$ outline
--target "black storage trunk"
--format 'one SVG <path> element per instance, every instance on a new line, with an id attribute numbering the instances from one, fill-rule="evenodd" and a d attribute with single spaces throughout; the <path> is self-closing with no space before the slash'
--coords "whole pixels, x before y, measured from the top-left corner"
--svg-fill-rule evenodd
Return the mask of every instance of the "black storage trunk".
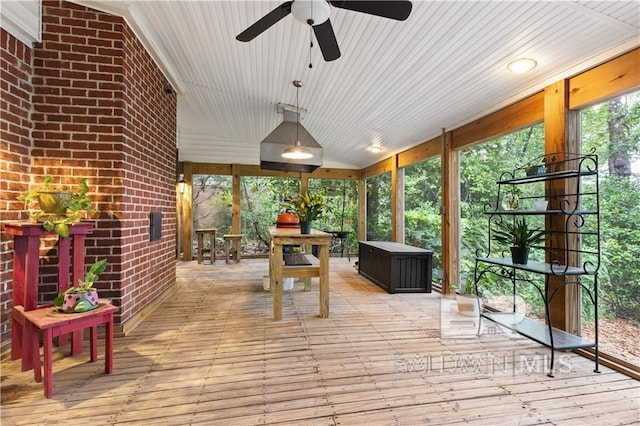
<path id="1" fill-rule="evenodd" d="M 390 293 L 399 293 L 432 292 L 432 251 L 394 242 L 372 241 L 359 241 L 359 258 L 358 269 L 360 274 L 366 277 Z"/>

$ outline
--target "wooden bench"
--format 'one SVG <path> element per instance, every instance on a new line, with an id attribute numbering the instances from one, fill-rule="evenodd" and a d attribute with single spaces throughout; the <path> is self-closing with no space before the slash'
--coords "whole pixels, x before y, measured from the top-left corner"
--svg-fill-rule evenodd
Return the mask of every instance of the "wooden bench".
<path id="1" fill-rule="evenodd" d="M 25 333 L 19 337 L 24 338 L 23 346 L 29 346 L 29 355 L 33 364 L 35 382 L 41 382 L 43 378 L 41 367 L 38 330 L 43 331 L 44 373 L 44 396 L 49 399 L 53 394 L 53 372 L 52 368 L 53 356 L 53 338 L 63 336 L 68 333 L 79 332 L 89 327 L 90 332 L 90 358 L 91 362 L 97 361 L 97 326 L 105 324 L 105 373 L 110 375 L 113 371 L 113 313 L 119 309 L 105 300 L 101 300 L 98 308 L 89 312 L 68 314 L 57 312 L 56 308 L 48 307 L 27 311 L 21 306 L 14 307 L 12 314 L 13 323 L 19 323 L 24 327 Z"/>
<path id="2" fill-rule="evenodd" d="M 240 245 L 243 234 L 224 234 L 223 237 L 225 248 L 225 262 L 229 264 L 232 255 L 237 264 L 241 259 L 241 249 Z"/>

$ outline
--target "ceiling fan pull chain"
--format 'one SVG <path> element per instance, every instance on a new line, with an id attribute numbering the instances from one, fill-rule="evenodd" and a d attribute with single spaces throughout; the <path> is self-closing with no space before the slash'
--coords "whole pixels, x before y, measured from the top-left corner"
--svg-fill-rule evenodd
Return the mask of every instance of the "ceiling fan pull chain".
<path id="1" fill-rule="evenodd" d="M 309 66 L 310 70 L 313 66 L 312 65 L 312 56 L 313 40 L 312 27 L 310 24 L 309 29 L 310 46 L 309 51 Z"/>

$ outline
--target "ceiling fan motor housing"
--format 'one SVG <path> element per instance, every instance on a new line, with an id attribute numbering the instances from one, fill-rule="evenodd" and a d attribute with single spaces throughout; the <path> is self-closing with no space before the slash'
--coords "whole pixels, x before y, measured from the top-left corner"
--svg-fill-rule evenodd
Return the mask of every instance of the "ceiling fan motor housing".
<path id="1" fill-rule="evenodd" d="M 318 25 L 328 21 L 330 14 L 330 4 L 325 0 L 294 0 L 291 6 L 291 13 L 297 20 L 310 25 Z"/>

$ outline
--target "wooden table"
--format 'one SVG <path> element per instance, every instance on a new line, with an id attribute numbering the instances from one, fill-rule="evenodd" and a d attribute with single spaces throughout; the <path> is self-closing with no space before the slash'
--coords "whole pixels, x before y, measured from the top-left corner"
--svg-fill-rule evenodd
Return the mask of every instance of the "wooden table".
<path id="1" fill-rule="evenodd" d="M 21 222 L 5 223 L 5 233 L 14 237 L 13 269 L 13 305 L 14 309 L 19 306 L 23 307 L 24 311 L 30 311 L 38 308 L 39 257 L 40 237 L 55 235 L 54 231 L 48 231 L 44 229 L 41 223 Z M 93 223 L 81 222 L 69 226 L 69 237 L 58 237 L 58 267 L 57 292 L 63 292 L 84 277 L 85 237 L 93 232 Z M 30 354 L 30 346 L 23 348 L 23 340 L 31 342 L 30 330 L 23 330 L 23 325 L 19 323 L 13 325 L 11 331 L 12 359 L 22 359 L 22 368 L 24 372 L 33 368 L 33 358 Z M 82 334 L 77 332 L 73 334 L 72 354 L 76 355 L 82 352 Z M 60 344 L 66 344 L 66 336 L 61 336 Z"/>
<path id="2" fill-rule="evenodd" d="M 20 323 L 29 337 L 25 344 L 29 346 L 29 353 L 34 370 L 34 377 L 37 382 L 42 381 L 39 348 L 38 330 L 43 331 L 44 373 L 44 394 L 49 399 L 53 394 L 53 338 L 62 336 L 68 333 L 79 332 L 86 328 L 90 328 L 90 358 L 91 362 L 97 361 L 97 326 L 105 324 L 105 373 L 111 374 L 113 370 L 113 314 L 119 309 L 105 300 L 100 300 L 99 307 L 94 310 L 82 313 L 59 313 L 56 308 L 46 307 L 27 311 L 21 306 L 15 307 L 12 313 L 13 324 Z"/>
<path id="3" fill-rule="evenodd" d="M 283 277 L 319 277 L 319 316 L 326 319 L 329 315 L 329 246 L 332 235 L 321 231 L 312 230 L 311 234 L 301 234 L 299 229 L 293 228 L 270 228 L 271 249 L 270 258 L 270 268 L 271 286 L 273 297 L 273 310 L 274 320 L 282 320 L 282 301 Z M 285 266 L 283 260 L 283 249 L 284 245 L 317 245 L 319 249 L 319 265 L 306 266 Z"/>
<path id="4" fill-rule="evenodd" d="M 204 240 L 204 235 L 209 235 L 210 239 L 210 260 L 213 265 L 215 261 L 215 238 L 217 230 L 216 228 L 209 228 L 205 229 L 196 229 L 197 243 L 197 263 L 200 264 L 203 262 Z"/>

